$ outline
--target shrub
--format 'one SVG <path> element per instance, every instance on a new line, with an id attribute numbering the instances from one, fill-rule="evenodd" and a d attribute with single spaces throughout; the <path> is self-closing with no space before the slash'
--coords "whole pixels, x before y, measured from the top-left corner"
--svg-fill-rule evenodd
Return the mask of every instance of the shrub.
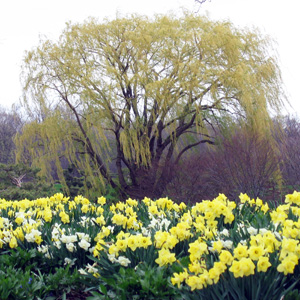
<path id="1" fill-rule="evenodd" d="M 215 197 L 221 192 L 233 199 L 237 199 L 240 192 L 249 194 L 250 197 L 263 197 L 268 195 L 269 189 L 274 187 L 280 180 L 279 159 L 276 154 L 275 148 L 272 140 L 260 134 L 240 129 L 230 135 L 225 137 L 220 134 L 217 138 L 217 143 L 212 147 L 204 147 L 200 148 L 198 153 L 192 153 L 175 169 L 172 180 L 166 187 L 164 194 L 175 200 L 196 202 L 202 199 L 210 199 Z"/>
<path id="2" fill-rule="evenodd" d="M 29 199 L 35 199 L 41 196 L 50 196 L 56 193 L 60 190 L 59 186 L 45 181 L 37 175 L 40 169 L 36 168 L 32 168 L 22 164 L 12 164 L 8 165 L 4 164 L 0 164 L 0 185 L 1 197 L 7 199 L 21 200 L 26 198 Z"/>

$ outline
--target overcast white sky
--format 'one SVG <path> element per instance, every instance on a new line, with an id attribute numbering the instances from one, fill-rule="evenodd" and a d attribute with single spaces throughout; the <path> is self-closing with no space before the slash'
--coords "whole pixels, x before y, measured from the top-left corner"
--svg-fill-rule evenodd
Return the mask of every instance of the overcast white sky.
<path id="1" fill-rule="evenodd" d="M 169 11 L 181 12 L 182 6 L 199 14 L 209 14 L 212 19 L 229 19 L 237 26 L 258 27 L 263 33 L 271 35 L 277 42 L 277 49 L 280 56 L 280 62 L 286 91 L 293 108 L 289 108 L 289 112 L 296 113 L 300 116 L 300 100 L 298 93 L 300 62 L 300 46 L 299 31 L 300 27 L 299 8 L 299 0 L 211 0 L 199 6 L 194 0 L 109 0 L 105 1 L 101 0 L 11 0 L 9 1 L 1 1 L 0 8 L 0 105 L 9 107 L 21 97 L 21 89 L 19 77 L 21 63 L 25 50 L 29 50 L 38 44 L 40 34 L 52 39 L 56 39 L 64 28 L 67 21 L 80 22 L 91 16 L 96 17 L 100 20 L 106 17 L 114 18 L 118 12 L 123 15 L 129 13 L 135 13 L 151 15 L 155 13 L 165 13 Z"/>

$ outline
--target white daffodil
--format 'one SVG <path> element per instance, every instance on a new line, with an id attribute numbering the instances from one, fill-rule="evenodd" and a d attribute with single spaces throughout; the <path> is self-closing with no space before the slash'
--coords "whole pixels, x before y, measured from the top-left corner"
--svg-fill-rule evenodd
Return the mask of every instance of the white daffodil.
<path id="1" fill-rule="evenodd" d="M 56 241 L 53 243 L 54 245 L 57 249 L 61 249 L 61 241 L 57 240 L 59 241 Z"/>
<path id="2" fill-rule="evenodd" d="M 35 241 L 35 237 L 32 231 L 31 233 L 27 233 L 25 236 L 25 239 L 28 241 L 26 242 L 30 242 L 34 243 Z"/>
<path id="3" fill-rule="evenodd" d="M 61 241 L 62 242 L 66 244 L 69 243 L 73 243 L 77 241 L 78 240 L 76 235 L 72 235 L 68 236 L 63 234 L 60 239 Z"/>
<path id="4" fill-rule="evenodd" d="M 259 231 L 260 234 L 263 235 L 269 231 L 265 228 L 260 228 Z"/>
<path id="5" fill-rule="evenodd" d="M 229 236 L 229 232 L 225 227 L 220 233 L 220 235 L 227 236 L 228 237 Z"/>
<path id="6" fill-rule="evenodd" d="M 64 260 L 64 265 L 70 265 L 70 267 L 74 265 L 76 260 L 78 259 L 74 258 L 76 259 L 71 259 L 66 257 Z"/>
<path id="7" fill-rule="evenodd" d="M 107 254 L 109 260 L 113 263 L 117 262 L 117 260 L 115 254 Z"/>
<path id="8" fill-rule="evenodd" d="M 81 268 L 81 269 L 78 270 L 78 272 L 82 275 L 88 275 L 88 274 L 85 270 Z"/>
<path id="9" fill-rule="evenodd" d="M 231 240 L 227 240 L 225 241 L 221 241 L 224 247 L 224 248 L 231 249 L 232 249 L 233 245 L 233 242 Z"/>
<path id="10" fill-rule="evenodd" d="M 251 226 L 247 228 L 247 232 L 252 236 L 252 235 L 256 235 L 258 232 L 259 231 L 255 228 Z"/>
<path id="11" fill-rule="evenodd" d="M 98 269 L 93 266 L 89 264 L 87 264 L 86 268 L 88 273 L 93 273 L 91 274 L 97 273 L 98 270 L 96 270 Z"/>
<path id="12" fill-rule="evenodd" d="M 87 251 L 91 244 L 84 239 L 83 239 L 77 244 L 86 251 Z"/>
<path id="13" fill-rule="evenodd" d="M 127 267 L 131 262 L 129 259 L 123 256 L 119 256 L 119 257 L 117 261 L 120 265 Z"/>
<path id="14" fill-rule="evenodd" d="M 70 242 L 72 243 L 68 243 L 67 242 L 66 247 L 68 250 L 68 251 L 73 252 L 75 248 L 75 247 L 74 243 Z"/>
<path id="15" fill-rule="evenodd" d="M 44 254 L 48 252 L 48 247 L 50 246 L 46 245 L 42 245 L 37 247 L 38 251 L 39 252 Z"/>

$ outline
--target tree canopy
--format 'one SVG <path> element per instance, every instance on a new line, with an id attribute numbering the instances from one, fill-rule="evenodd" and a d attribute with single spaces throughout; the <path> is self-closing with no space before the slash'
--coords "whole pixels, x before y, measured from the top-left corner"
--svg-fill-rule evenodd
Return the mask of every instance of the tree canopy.
<path id="1" fill-rule="evenodd" d="M 213 143 L 213 128 L 227 124 L 233 120 L 241 119 L 260 130 L 268 126 L 269 109 L 278 110 L 282 104 L 281 78 L 276 58 L 269 53 L 271 43 L 268 38 L 253 30 L 235 28 L 230 22 L 216 22 L 202 16 L 185 13 L 181 16 L 161 15 L 151 18 L 136 15 L 99 22 L 95 19 L 89 19 L 81 24 L 67 24 L 58 41 L 42 40 L 37 48 L 27 53 L 23 64 L 24 102 L 33 119 L 18 137 L 18 160 L 27 160 L 40 167 L 44 173 L 50 174 L 51 163 L 55 162 L 58 173 L 63 183 L 62 157 L 66 158 L 85 174 L 86 181 L 92 186 L 108 184 L 114 188 L 118 187 L 122 194 L 138 198 L 148 195 L 156 198 L 161 194 L 169 170 L 170 162 L 179 163 L 182 156 L 190 149 L 202 143 Z"/>

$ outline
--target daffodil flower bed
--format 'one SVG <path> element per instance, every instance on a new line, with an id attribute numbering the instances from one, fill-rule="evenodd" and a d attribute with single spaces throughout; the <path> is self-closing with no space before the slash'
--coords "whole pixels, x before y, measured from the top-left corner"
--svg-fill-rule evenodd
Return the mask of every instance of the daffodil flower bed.
<path id="1" fill-rule="evenodd" d="M 141 202 L 131 199 L 108 206 L 104 197 L 99 197 L 97 203 L 90 202 L 87 198 L 80 196 L 70 199 L 59 193 L 49 198 L 40 198 L 35 200 L 9 201 L 0 198 L 0 254 L 18 249 L 39 252 L 50 266 L 74 268 L 79 270 L 83 277 L 98 281 L 97 292 L 93 292 L 94 299 L 261 299 L 279 299 L 297 286 L 299 278 L 300 234 L 300 193 L 295 192 L 286 196 L 285 204 L 272 209 L 260 199 L 251 199 L 245 194 L 241 194 L 239 203 L 231 201 L 221 194 L 215 199 L 202 201 L 192 206 L 188 206 L 184 203 L 177 204 L 167 198 L 162 198 L 155 201 L 145 197 Z"/>

